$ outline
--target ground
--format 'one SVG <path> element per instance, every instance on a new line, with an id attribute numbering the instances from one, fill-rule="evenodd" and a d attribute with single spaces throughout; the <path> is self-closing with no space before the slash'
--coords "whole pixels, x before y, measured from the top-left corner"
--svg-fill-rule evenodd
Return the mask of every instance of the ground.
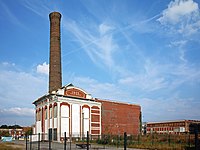
<path id="1" fill-rule="evenodd" d="M 25 150 L 26 148 L 26 141 L 22 141 L 16 140 L 18 141 L 8 142 L 1 142 L 0 140 L 0 150 Z M 93 150 L 104 149 L 108 150 L 112 150 L 119 149 L 117 150 L 122 150 L 125 148 L 120 148 L 108 146 L 101 145 L 91 144 L 91 148 L 89 149 Z M 62 143 L 52 142 L 51 146 L 52 150 L 54 149 L 55 150 L 63 150 L 64 148 L 64 144 Z M 49 147 L 48 142 L 41 142 L 43 143 L 39 143 L 41 144 L 39 145 L 41 149 L 46 149 L 48 150 Z M 71 148 L 72 150 L 81 149 L 81 148 L 76 147 L 76 146 L 73 142 L 70 147 L 70 143 L 67 143 L 67 150 Z M 32 143 L 31 148 L 34 149 L 38 149 L 38 143 Z M 30 148 L 30 143 L 27 143 L 27 149 L 29 150 Z M 127 150 L 136 150 L 138 149 L 133 149 L 127 148 Z"/>

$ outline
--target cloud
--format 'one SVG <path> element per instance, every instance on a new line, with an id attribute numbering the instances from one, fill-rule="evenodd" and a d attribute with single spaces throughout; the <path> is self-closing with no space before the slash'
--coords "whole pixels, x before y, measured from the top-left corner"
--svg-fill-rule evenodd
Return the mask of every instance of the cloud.
<path id="1" fill-rule="evenodd" d="M 41 76 L 41 75 L 37 73 L 32 71 L 32 70 L 36 70 L 36 68 L 32 68 L 30 72 L 24 71 L 22 71 L 20 67 L 13 63 L 6 62 L 2 62 L 1 64 L 0 62 L 0 104 L 1 102 L 0 109 L 0 124 L 13 124 L 15 121 L 17 124 L 26 125 L 31 125 L 34 121 L 34 111 L 32 102 L 47 92 L 47 85 L 48 81 L 47 76 Z"/>
<path id="2" fill-rule="evenodd" d="M 157 21 L 158 21 L 163 25 L 167 27 L 173 32 L 178 33 L 176 32 L 186 35 L 190 35 L 196 33 L 200 28 L 200 13 L 198 5 L 198 3 L 197 3 L 192 0 L 176 0 L 170 2 L 167 9 L 163 10 L 162 15 Z"/>
<path id="3" fill-rule="evenodd" d="M 110 31 L 114 29 L 113 27 L 108 25 L 104 23 L 103 23 L 99 25 L 99 31 L 101 35 L 105 34 Z"/>
<path id="4" fill-rule="evenodd" d="M 178 120 L 185 119 L 199 119 L 198 113 L 200 105 L 200 102 L 197 101 L 191 98 L 183 98 L 179 95 L 176 94 L 178 93 L 171 93 L 171 95 L 170 96 L 165 98 L 159 97 L 155 98 L 157 99 L 146 98 L 142 98 L 139 100 L 142 107 L 143 117 L 144 120 L 147 121 L 158 121 L 171 120 L 175 120 L 180 119 Z"/>
<path id="5" fill-rule="evenodd" d="M 118 83 L 122 85 L 130 87 L 134 89 L 138 89 L 143 91 L 143 93 L 150 93 L 154 91 L 162 90 L 171 91 L 169 90 L 174 90 L 180 87 L 185 84 L 191 84 L 195 85 L 195 84 L 200 82 L 199 78 L 200 76 L 200 71 L 196 68 L 191 66 L 193 65 L 188 63 L 187 62 L 184 57 L 184 54 L 180 54 L 180 59 L 184 59 L 183 63 L 179 63 L 179 64 L 172 62 L 167 62 L 167 64 L 156 62 L 154 60 L 148 59 L 145 61 L 143 66 L 140 67 L 144 69 L 141 73 L 136 73 L 132 72 L 131 74 L 127 74 L 127 76 L 118 79 Z"/>
<path id="6" fill-rule="evenodd" d="M 140 75 L 131 76 L 130 78 L 130 76 L 125 78 L 119 79 L 119 84 L 126 85 L 137 88 L 138 89 L 142 90 L 146 92 L 151 92 L 157 90 L 159 90 L 163 88 L 167 87 L 168 84 L 164 77 L 156 77 L 158 76 L 152 77 L 148 77 L 148 75 L 144 75 L 140 74 Z"/>
<path id="7" fill-rule="evenodd" d="M 52 9 L 50 8 L 48 4 L 50 3 L 45 3 L 42 1 L 35 1 L 23 0 L 22 3 L 23 6 L 37 15 L 43 18 L 47 19 L 46 14 L 49 14 L 47 13 L 51 12 Z"/>
<path id="8" fill-rule="evenodd" d="M 182 47 L 188 42 L 185 40 L 181 40 L 179 41 L 172 41 L 169 45 L 169 47 Z"/>
<path id="9" fill-rule="evenodd" d="M 67 21 L 63 19 L 64 29 L 72 34 L 77 40 L 76 40 L 81 46 L 82 47 L 78 49 L 84 49 L 87 54 L 92 61 L 97 65 L 102 66 L 102 61 L 104 65 L 111 68 L 116 65 L 115 64 L 113 57 L 114 53 L 118 48 L 118 44 L 114 41 L 112 33 L 106 34 L 107 33 L 112 29 L 114 29 L 114 27 L 103 24 L 98 25 L 96 24 L 90 25 L 88 28 L 88 24 L 86 25 L 82 25 L 82 26 L 75 21 L 68 19 Z M 91 28 L 98 29 L 96 30 L 91 30 Z"/>
<path id="10" fill-rule="evenodd" d="M 14 67 L 15 65 L 15 63 L 3 62 L 2 61 L 2 66 L 5 67 Z"/>
<path id="11" fill-rule="evenodd" d="M 171 48 L 177 48 L 175 49 L 179 50 L 179 61 L 180 59 L 183 63 L 187 63 L 188 62 L 186 58 L 185 59 L 185 54 L 187 50 L 185 49 L 185 45 L 189 42 L 186 40 L 181 40 L 177 41 L 172 41 L 168 46 Z"/>
<path id="12" fill-rule="evenodd" d="M 48 75 L 49 73 L 49 63 L 48 65 L 45 61 L 41 66 L 40 63 L 37 67 L 37 73 L 45 74 Z"/>
<path id="13" fill-rule="evenodd" d="M 132 102 L 133 99 L 132 98 L 130 95 L 129 91 L 126 91 L 122 88 L 116 84 L 107 82 L 100 82 L 97 80 L 87 77 L 74 77 L 72 80 L 75 86 L 76 86 L 80 87 L 84 89 L 91 94 L 95 98 L 106 99 L 122 101 L 127 102 Z"/>
<path id="14" fill-rule="evenodd" d="M 163 67 L 163 66 L 156 63 L 149 59 L 147 59 L 144 63 L 144 65 L 140 67 L 143 68 L 143 71 L 139 73 L 134 73 L 130 74 L 127 76 L 118 80 L 118 83 L 123 85 L 127 85 L 131 87 L 135 87 L 136 88 L 144 91 L 145 92 L 149 92 L 157 90 L 164 88 L 168 86 L 168 82 L 167 81 L 163 75 L 164 72 Z"/>
<path id="15" fill-rule="evenodd" d="M 22 117 L 27 116 L 33 117 L 34 115 L 35 109 L 31 108 L 26 108 L 14 107 L 12 108 L 0 109 L 0 116 L 24 116 Z"/>
<path id="16" fill-rule="evenodd" d="M 192 17 L 196 13 L 198 13 L 198 4 L 192 0 L 174 0 L 176 1 L 171 1 L 168 6 L 168 8 L 163 11 L 162 16 L 157 20 L 164 24 L 166 23 L 175 24 L 181 22 L 184 17 L 188 17 L 188 16 Z"/>
<path id="17" fill-rule="evenodd" d="M 32 103 L 36 98 L 44 94 L 47 88 L 47 77 L 41 76 L 40 75 L 33 72 L 26 72 L 21 70 L 19 66 L 15 65 L 13 67 L 13 63 L 5 62 L 1 63 L 0 64 L 0 98 L 1 104 L 0 108 L 15 107 L 21 106 L 22 107 L 26 107 L 33 106 Z"/>
<path id="18" fill-rule="evenodd" d="M 24 28 L 28 28 L 17 18 L 15 13 L 11 11 L 11 10 L 7 5 L 2 2 L 0 4 L 1 8 L 2 6 L 3 11 L 1 11 L 5 13 L 5 18 L 8 18 L 10 22 L 12 22 L 14 24 Z"/>

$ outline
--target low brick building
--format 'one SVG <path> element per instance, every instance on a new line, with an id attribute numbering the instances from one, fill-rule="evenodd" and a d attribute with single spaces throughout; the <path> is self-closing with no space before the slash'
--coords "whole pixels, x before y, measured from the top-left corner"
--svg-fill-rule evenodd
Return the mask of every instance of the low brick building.
<path id="1" fill-rule="evenodd" d="M 171 121 L 155 122 L 148 122 L 146 125 L 147 134 L 152 133 L 156 133 L 163 134 L 167 133 L 168 134 L 176 134 L 187 133 L 189 132 L 189 128 L 190 124 L 195 123 L 200 123 L 200 120 L 175 120 Z"/>
<path id="2" fill-rule="evenodd" d="M 7 132 L 9 136 L 12 136 L 14 138 L 18 138 L 22 136 L 25 136 L 26 132 L 30 131 L 31 129 L 31 127 L 21 127 L 19 128 L 0 128 L 0 133 L 3 132 Z"/>

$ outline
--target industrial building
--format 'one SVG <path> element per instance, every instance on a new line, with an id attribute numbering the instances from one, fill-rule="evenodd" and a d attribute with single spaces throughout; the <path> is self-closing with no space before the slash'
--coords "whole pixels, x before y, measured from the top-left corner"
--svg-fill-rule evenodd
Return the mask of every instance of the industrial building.
<path id="1" fill-rule="evenodd" d="M 50 53 L 49 86 L 49 92 L 36 100 L 32 103 L 35 105 L 35 113 L 36 119 L 34 131 L 34 135 L 40 133 L 46 135 L 41 137 L 43 140 L 48 139 L 48 134 L 52 135 L 52 140 L 59 141 L 63 140 L 65 131 L 68 138 L 70 136 L 75 137 L 85 137 L 88 130 L 90 135 L 97 136 L 104 134 L 111 134 L 118 135 L 127 132 L 127 134 L 140 134 L 141 118 L 141 106 L 134 104 L 130 104 L 94 98 L 87 92 L 85 90 L 70 84 L 63 86 L 62 85 L 61 59 L 60 36 L 60 26 L 61 14 L 58 12 L 53 12 L 49 14 L 50 22 Z"/>
<path id="2" fill-rule="evenodd" d="M 173 121 L 154 122 L 148 122 L 146 125 L 146 133 L 148 134 L 153 133 L 164 134 L 168 133 L 166 134 L 174 134 L 189 133 L 189 128 L 190 124 L 196 123 L 200 124 L 200 120 L 175 120 Z"/>

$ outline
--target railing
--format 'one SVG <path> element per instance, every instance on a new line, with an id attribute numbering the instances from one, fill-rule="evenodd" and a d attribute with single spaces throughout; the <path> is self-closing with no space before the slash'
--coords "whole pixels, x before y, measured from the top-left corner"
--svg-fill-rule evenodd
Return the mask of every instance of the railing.
<path id="1" fill-rule="evenodd" d="M 57 138 L 55 138 L 50 134 L 42 134 L 32 135 L 26 136 L 26 150 L 38 150 L 42 149 L 57 150 L 70 150 L 79 148 L 96 149 L 118 149 L 118 148 L 126 150 L 128 148 L 141 148 L 146 149 L 150 148 L 161 149 L 173 149 L 180 150 L 189 149 L 193 147 L 193 149 L 195 148 L 199 149 L 200 144 L 199 146 L 200 133 L 197 137 L 193 134 L 182 134 L 178 135 L 172 134 L 158 134 L 154 133 L 146 135 L 128 135 L 125 133 L 122 135 L 113 135 L 109 134 L 101 135 L 89 135 L 87 131 L 87 137 L 83 136 L 75 136 L 75 137 L 66 133 L 58 134 Z M 195 141 L 195 137 L 197 138 Z M 56 140 L 53 139 L 58 139 Z"/>

